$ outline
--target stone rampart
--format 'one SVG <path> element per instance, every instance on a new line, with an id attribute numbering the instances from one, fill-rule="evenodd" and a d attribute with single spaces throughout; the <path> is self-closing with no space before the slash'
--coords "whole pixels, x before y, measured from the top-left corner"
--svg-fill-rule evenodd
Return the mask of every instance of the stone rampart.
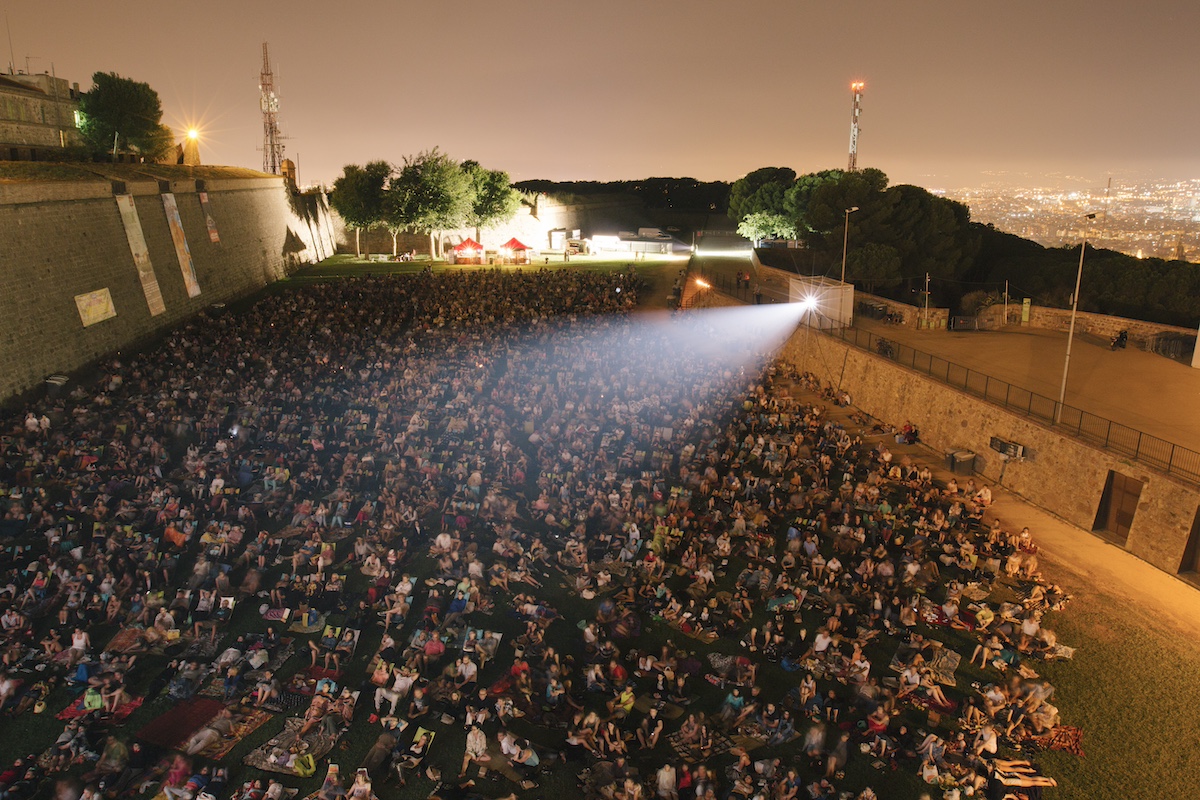
<path id="1" fill-rule="evenodd" d="M 212 305 L 236 300 L 286 275 L 296 265 L 317 260 L 334 252 L 333 231 L 323 196 L 293 196 L 276 177 L 158 180 L 148 175 L 125 181 L 109 181 L 99 175 L 93 180 L 0 183 L 0 296 L 5 302 L 0 318 L 0 402 L 39 385 L 49 374 L 74 371 L 100 357 L 148 339 Z M 114 194 L 131 194 L 165 311 L 152 315 Z M 194 266 L 199 295 L 189 296 L 161 193 L 173 192 L 186 244 Z M 220 243 L 212 242 L 198 189 L 205 189 Z M 91 300 L 90 312 L 82 311 L 76 299 Z M 92 313 L 91 324 L 84 325 L 86 313 Z"/>
<path id="2" fill-rule="evenodd" d="M 1180 571 L 1188 538 L 1200 504 L 1200 488 L 1177 480 L 1063 434 L 830 337 L 798 332 L 785 346 L 781 357 L 850 392 L 854 405 L 873 416 L 896 425 L 911 421 L 920 429 L 922 442 L 941 452 L 969 450 L 975 452 L 975 470 L 989 482 L 997 483 L 1085 530 L 1094 530 L 1110 470 L 1144 483 L 1125 545 L 1126 550 L 1173 575 Z M 992 436 L 1024 445 L 1026 458 L 1005 460 L 988 446 Z"/>

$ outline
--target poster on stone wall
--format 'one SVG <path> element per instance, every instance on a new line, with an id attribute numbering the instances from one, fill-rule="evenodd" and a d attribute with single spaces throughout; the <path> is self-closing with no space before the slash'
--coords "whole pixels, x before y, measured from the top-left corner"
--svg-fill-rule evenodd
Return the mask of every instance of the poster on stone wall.
<path id="1" fill-rule="evenodd" d="M 108 287 L 76 296 L 74 298 L 82 323 L 85 328 L 116 316 L 116 310 Z"/>
<path id="2" fill-rule="evenodd" d="M 175 198 L 172 193 L 162 193 L 162 199 L 174 246 L 188 296 L 192 298 L 198 297 L 201 293 L 189 247 L 187 243 Z"/>
<path id="3" fill-rule="evenodd" d="M 125 230 L 127 238 L 151 316 L 165 313 L 165 305 L 151 261 L 133 196 L 129 194 L 117 194 L 115 197 Z"/>
<path id="4" fill-rule="evenodd" d="M 220 239 L 215 219 L 212 212 L 207 192 L 199 192 L 199 197 L 207 228 L 210 240 L 214 244 L 220 244 Z"/>

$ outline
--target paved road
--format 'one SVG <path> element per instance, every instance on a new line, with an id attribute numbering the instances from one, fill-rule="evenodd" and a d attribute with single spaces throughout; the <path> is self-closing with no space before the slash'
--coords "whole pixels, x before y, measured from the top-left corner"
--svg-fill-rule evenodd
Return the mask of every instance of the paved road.
<path id="1" fill-rule="evenodd" d="M 1200 370 L 1164 357 L 1134 349 L 1113 352 L 1104 344 L 1076 336 L 1065 403 L 1200 453 Z M 1053 399 L 1058 398 L 1066 345 L 1066 333 L 1013 326 L 1000 331 L 946 332 L 899 328 L 858 316 L 855 326 Z M 748 258 L 707 253 L 693 260 L 693 268 L 699 267 L 708 275 L 724 276 L 729 283 L 738 270 L 752 270 Z"/>
<path id="2" fill-rule="evenodd" d="M 1073 346 L 1066 404 L 1200 452 L 1200 371 L 1164 357 L 1134 349 L 1110 351 L 1108 346 L 1077 337 Z M 858 318 L 855 326 L 1056 400 L 1059 393 L 1067 338 L 1065 333 L 1012 326 L 1000 331 L 946 332 L 897 328 L 875 320 Z"/>

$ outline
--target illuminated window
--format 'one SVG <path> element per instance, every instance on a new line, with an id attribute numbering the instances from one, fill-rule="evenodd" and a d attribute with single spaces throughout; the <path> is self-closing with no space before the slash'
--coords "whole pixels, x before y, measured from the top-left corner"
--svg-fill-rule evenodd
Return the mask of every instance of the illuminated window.
<path id="1" fill-rule="evenodd" d="M 82 128 L 82 116 L 80 110 L 76 110 L 73 112 L 74 120 L 74 124 L 76 128 Z"/>

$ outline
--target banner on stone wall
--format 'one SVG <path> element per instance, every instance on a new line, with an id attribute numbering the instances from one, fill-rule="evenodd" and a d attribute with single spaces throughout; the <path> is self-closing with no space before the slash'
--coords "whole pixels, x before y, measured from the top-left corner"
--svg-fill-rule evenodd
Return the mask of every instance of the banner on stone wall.
<path id="1" fill-rule="evenodd" d="M 131 194 L 117 194 L 115 196 L 135 264 L 151 316 L 165 313 L 165 305 L 150 258 L 134 200 Z"/>
<path id="2" fill-rule="evenodd" d="M 198 297 L 201 293 L 189 247 L 187 243 L 175 198 L 172 193 L 162 193 L 162 199 L 174 246 L 188 296 L 192 298 Z"/>
<path id="3" fill-rule="evenodd" d="M 220 244 L 220 239 L 215 219 L 212 213 L 210 204 L 207 192 L 199 192 L 199 197 L 207 228 L 210 240 L 214 244 Z"/>
<path id="4" fill-rule="evenodd" d="M 84 294 L 76 295 L 74 298 L 82 323 L 85 328 L 116 316 L 116 312 L 108 287 Z"/>

